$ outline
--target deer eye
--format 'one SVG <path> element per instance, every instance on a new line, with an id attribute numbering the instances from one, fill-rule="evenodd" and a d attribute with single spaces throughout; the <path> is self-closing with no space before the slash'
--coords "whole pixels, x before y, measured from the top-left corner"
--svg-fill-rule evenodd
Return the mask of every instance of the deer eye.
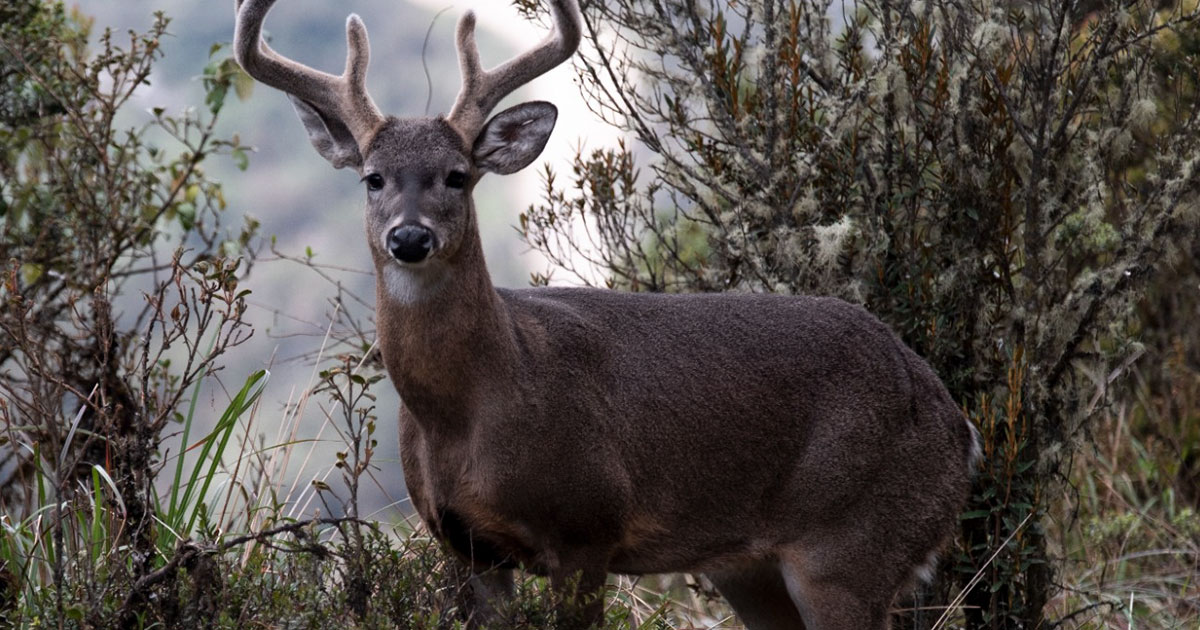
<path id="1" fill-rule="evenodd" d="M 465 185 L 468 176 L 463 172 L 459 171 L 452 171 L 446 176 L 445 185 L 450 188 L 458 189 L 462 189 Z"/>
<path id="2" fill-rule="evenodd" d="M 385 182 L 383 176 L 377 173 L 370 173 L 362 179 L 366 184 L 369 191 L 377 191 L 383 188 Z"/>

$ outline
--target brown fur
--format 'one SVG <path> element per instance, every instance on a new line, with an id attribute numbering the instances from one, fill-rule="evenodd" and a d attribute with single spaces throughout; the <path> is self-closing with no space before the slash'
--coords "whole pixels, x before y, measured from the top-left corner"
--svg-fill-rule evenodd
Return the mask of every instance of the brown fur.
<path id="1" fill-rule="evenodd" d="M 892 599 L 950 534 L 966 497 L 977 437 L 935 374 L 883 324 L 859 307 L 831 298 L 758 295 L 652 295 L 579 288 L 495 289 L 488 278 L 471 193 L 484 171 L 511 172 L 535 158 L 553 125 L 553 106 L 537 102 L 514 107 L 474 130 L 441 118 L 386 119 L 371 135 L 354 167 L 385 185 L 368 193 L 365 229 L 377 271 L 378 333 L 385 365 L 401 397 L 400 438 L 406 485 L 420 517 L 478 571 L 501 568 L 478 582 L 484 597 L 507 594 L 505 569 L 518 565 L 550 575 L 559 586 L 578 573 L 584 590 L 599 588 L 607 573 L 707 572 L 752 630 L 805 627 L 817 630 L 880 630 Z M 386 234 L 399 225 L 422 224 L 434 233 L 437 247 L 419 264 L 399 263 L 388 250 Z M 578 17 L 573 1 L 559 0 L 554 13 L 560 21 Z M 469 174 L 462 190 L 446 183 L 453 170 Z"/>

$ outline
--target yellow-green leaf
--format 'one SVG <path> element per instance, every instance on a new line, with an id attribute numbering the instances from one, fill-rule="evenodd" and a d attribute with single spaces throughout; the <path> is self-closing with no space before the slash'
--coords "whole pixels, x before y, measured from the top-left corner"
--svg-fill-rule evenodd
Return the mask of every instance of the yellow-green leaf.
<path id="1" fill-rule="evenodd" d="M 21 265 L 20 270 L 22 281 L 27 285 L 32 285 L 44 274 L 44 268 L 42 265 L 34 263 L 26 263 Z"/>
<path id="2" fill-rule="evenodd" d="M 236 95 L 241 100 L 245 101 L 251 96 L 254 85 L 254 79 L 239 68 L 235 71 L 233 83 Z"/>

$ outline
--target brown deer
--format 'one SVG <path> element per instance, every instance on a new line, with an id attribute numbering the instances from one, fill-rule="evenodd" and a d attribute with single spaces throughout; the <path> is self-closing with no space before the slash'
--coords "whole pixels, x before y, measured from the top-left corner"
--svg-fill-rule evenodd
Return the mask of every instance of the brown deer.
<path id="1" fill-rule="evenodd" d="M 513 567 L 549 575 L 554 585 L 576 582 L 584 593 L 599 593 L 608 573 L 692 572 L 707 575 L 750 629 L 875 630 L 886 628 L 889 606 L 900 591 L 922 574 L 952 530 L 967 495 L 972 461 L 978 456 L 977 435 L 930 367 L 866 310 L 836 299 L 745 294 L 697 295 L 635 294 L 584 288 L 493 288 L 483 255 L 471 190 L 486 172 L 513 173 L 538 157 L 556 122 L 557 109 L 545 101 L 520 104 L 487 118 L 500 99 L 572 56 L 581 38 L 581 20 L 575 0 L 552 0 L 553 34 L 533 49 L 490 71 L 482 71 L 474 39 L 474 15 L 463 15 L 456 34 L 464 85 L 449 116 L 401 119 L 382 115 L 364 88 L 369 49 L 365 27 L 355 14 L 347 20 L 348 59 L 342 76 L 325 74 L 282 57 L 260 40 L 263 21 L 274 0 L 239 0 L 235 41 L 236 58 L 252 77 L 288 93 L 317 151 L 336 167 L 353 167 L 366 185 L 366 237 L 376 268 L 379 339 L 386 368 L 403 401 L 398 419 L 405 481 L 421 520 L 474 570 L 481 616 L 510 589 Z M 584 617 L 593 622 L 602 610 L 595 596 Z"/>

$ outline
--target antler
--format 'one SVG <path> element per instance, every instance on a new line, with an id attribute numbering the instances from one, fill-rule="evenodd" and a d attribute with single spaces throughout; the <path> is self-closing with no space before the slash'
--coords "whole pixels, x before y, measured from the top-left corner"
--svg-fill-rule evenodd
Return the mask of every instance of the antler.
<path id="1" fill-rule="evenodd" d="M 319 111 L 324 117 L 337 119 L 326 122 L 343 124 L 363 151 L 377 127 L 386 120 L 366 91 L 365 80 L 369 57 L 369 43 L 365 26 L 357 15 L 351 13 L 346 24 L 348 52 L 344 73 L 339 76 L 330 75 L 281 56 L 261 40 L 262 25 L 275 0 L 236 0 L 237 19 L 235 28 L 234 49 L 235 57 L 244 70 L 254 78 L 306 102 Z"/>
<path id="2" fill-rule="evenodd" d="M 576 0 L 551 0 L 551 8 L 555 30 L 536 47 L 490 71 L 482 70 L 474 35 L 475 15 L 470 10 L 460 19 L 457 30 L 457 41 L 463 85 L 448 120 L 470 143 L 482 128 L 487 116 L 499 101 L 522 85 L 531 81 L 569 58 L 578 47 L 581 37 L 581 20 Z"/>

